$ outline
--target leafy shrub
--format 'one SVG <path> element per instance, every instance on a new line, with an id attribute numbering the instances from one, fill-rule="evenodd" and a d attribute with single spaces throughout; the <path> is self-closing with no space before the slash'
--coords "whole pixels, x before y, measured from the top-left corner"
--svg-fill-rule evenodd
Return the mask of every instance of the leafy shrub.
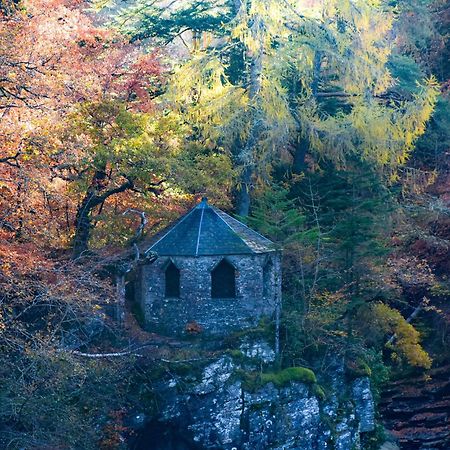
<path id="1" fill-rule="evenodd" d="M 432 361 L 430 357 L 420 344 L 420 334 L 411 324 L 406 321 L 399 311 L 379 302 L 371 308 L 374 315 L 374 325 L 378 326 L 383 333 L 388 334 L 396 335 L 394 342 L 390 344 L 395 351 L 394 355 L 402 359 L 406 360 L 409 365 L 416 367 L 421 367 L 427 369 L 431 367 Z"/>

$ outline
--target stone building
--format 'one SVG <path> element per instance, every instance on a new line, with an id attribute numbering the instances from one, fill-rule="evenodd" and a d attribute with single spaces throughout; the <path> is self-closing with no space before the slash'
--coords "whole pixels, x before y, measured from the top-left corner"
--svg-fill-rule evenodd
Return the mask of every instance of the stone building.
<path id="1" fill-rule="evenodd" d="M 146 246 L 146 252 L 155 252 L 158 257 L 154 263 L 141 266 L 138 273 L 135 293 L 145 317 L 147 328 L 168 335 L 179 335 L 189 331 L 200 331 L 212 335 L 224 335 L 232 331 L 256 326 L 263 317 L 272 317 L 277 313 L 281 297 L 281 277 L 280 252 L 272 242 L 224 212 L 208 204 L 207 199 L 203 199 L 196 207 L 153 238 Z"/>

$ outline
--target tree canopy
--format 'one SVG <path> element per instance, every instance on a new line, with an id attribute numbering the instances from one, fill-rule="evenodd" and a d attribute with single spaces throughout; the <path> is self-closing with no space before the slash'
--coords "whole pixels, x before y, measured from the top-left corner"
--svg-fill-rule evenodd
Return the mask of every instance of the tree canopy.
<path id="1" fill-rule="evenodd" d="M 277 329 L 282 344 L 276 370 L 302 364 L 320 372 L 328 355 L 343 359 L 347 378 L 370 373 L 375 387 L 385 380 L 387 371 L 396 375 L 412 370 L 422 374 L 449 359 L 448 307 L 449 235 L 449 86 L 448 5 L 442 0 L 304 0 L 138 0 L 132 1 L 2 0 L 0 8 L 0 326 L 0 448 L 123 448 L 126 414 L 145 404 L 150 415 L 159 413 L 154 393 L 154 361 L 168 359 L 164 339 L 146 332 L 139 306 L 132 302 L 134 268 L 152 262 L 157 255 L 141 254 L 141 243 L 187 211 L 203 196 L 276 242 L 283 251 L 283 306 L 279 328 L 270 317 L 266 332 Z M 156 348 L 148 359 L 135 351 L 150 344 Z M 177 348 L 176 363 L 191 358 Z"/>

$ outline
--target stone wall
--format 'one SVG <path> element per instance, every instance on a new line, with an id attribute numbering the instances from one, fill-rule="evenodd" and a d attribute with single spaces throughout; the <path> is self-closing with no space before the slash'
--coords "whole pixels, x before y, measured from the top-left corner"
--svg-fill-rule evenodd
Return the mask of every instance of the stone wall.
<path id="1" fill-rule="evenodd" d="M 231 331 L 256 326 L 263 316 L 273 316 L 277 303 L 281 297 L 280 276 L 280 256 L 277 252 L 269 254 L 241 255 L 227 256 L 226 259 L 236 268 L 236 298 L 226 299 L 211 298 L 211 270 L 224 258 L 220 256 L 184 257 L 161 257 L 155 263 L 141 267 L 136 288 L 136 295 L 144 314 L 147 325 L 150 330 L 170 335 L 179 335 L 184 333 L 188 323 L 197 323 L 206 334 L 224 335 Z M 171 260 L 180 271 L 180 298 L 165 298 L 165 269 Z M 273 263 L 266 281 L 269 285 L 269 289 L 264 290 L 263 269 L 269 257 Z"/>

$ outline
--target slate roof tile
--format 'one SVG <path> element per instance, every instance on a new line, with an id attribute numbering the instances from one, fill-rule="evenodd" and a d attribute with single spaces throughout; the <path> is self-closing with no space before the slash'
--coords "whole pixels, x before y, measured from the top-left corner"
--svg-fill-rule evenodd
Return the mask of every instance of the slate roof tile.
<path id="1" fill-rule="evenodd" d="M 219 209 L 208 204 L 207 200 L 203 199 L 200 203 L 185 215 L 158 234 L 151 240 L 147 251 L 153 251 L 162 256 L 196 256 L 250 254 L 271 252 L 276 250 L 275 244 L 271 241 Z"/>

